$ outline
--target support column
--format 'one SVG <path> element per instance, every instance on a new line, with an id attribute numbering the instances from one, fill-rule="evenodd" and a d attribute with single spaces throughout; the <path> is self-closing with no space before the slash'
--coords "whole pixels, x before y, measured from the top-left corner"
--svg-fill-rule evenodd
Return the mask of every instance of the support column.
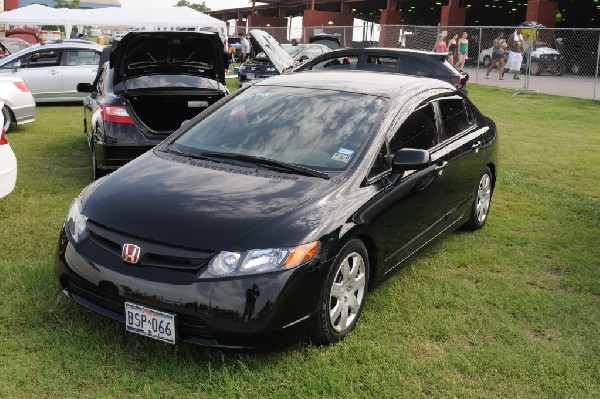
<path id="1" fill-rule="evenodd" d="M 526 21 L 536 21 L 544 25 L 549 28 L 554 28 L 556 24 L 556 15 L 558 7 L 558 3 L 546 0 L 529 0 L 527 4 Z"/>
<path id="2" fill-rule="evenodd" d="M 309 37 L 315 34 L 315 29 L 322 29 L 324 33 L 332 34 L 339 33 L 341 41 L 341 47 L 348 47 L 352 41 L 354 18 L 353 14 L 338 13 L 325 11 L 313 10 L 305 10 L 303 14 L 303 30 L 304 34 L 302 40 L 304 43 L 308 43 Z"/>
<path id="3" fill-rule="evenodd" d="M 396 48 L 398 45 L 402 20 L 402 12 L 397 10 L 389 8 L 385 10 L 382 10 L 380 22 L 381 26 L 379 41 L 379 47 L 389 47 Z M 388 3 L 388 7 L 390 6 L 389 1 Z"/>
<path id="4" fill-rule="evenodd" d="M 464 26 L 466 19 L 466 13 L 467 9 L 459 6 L 459 0 L 449 0 L 449 4 L 446 6 L 442 6 L 441 15 L 440 26 L 444 27 L 449 26 Z"/>

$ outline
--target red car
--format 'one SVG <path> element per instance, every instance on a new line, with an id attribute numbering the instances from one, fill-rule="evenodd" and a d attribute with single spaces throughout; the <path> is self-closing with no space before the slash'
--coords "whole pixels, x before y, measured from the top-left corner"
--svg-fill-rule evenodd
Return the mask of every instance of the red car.
<path id="1" fill-rule="evenodd" d="M 39 34 L 37 29 L 33 28 L 29 28 L 25 27 L 26 28 L 14 28 L 10 29 L 5 32 L 5 37 L 16 38 L 24 40 L 28 43 L 33 44 L 38 43 Z"/>
<path id="2" fill-rule="evenodd" d="M 30 46 L 31 44 L 21 39 L 10 37 L 12 38 L 0 38 L 0 57 L 5 57 L 21 50 Z"/>

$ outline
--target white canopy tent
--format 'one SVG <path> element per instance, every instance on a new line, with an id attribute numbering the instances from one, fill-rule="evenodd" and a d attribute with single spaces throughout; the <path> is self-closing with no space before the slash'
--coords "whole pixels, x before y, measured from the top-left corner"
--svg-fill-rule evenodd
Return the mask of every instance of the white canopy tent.
<path id="1" fill-rule="evenodd" d="M 143 28 L 150 30 L 161 28 L 196 27 L 203 28 L 216 28 L 224 41 L 226 37 L 226 23 L 222 21 L 187 7 L 164 7 L 126 8 L 110 7 L 94 9 L 57 9 L 35 4 L 25 7 L 0 13 L 0 23 L 15 25 L 65 25 L 65 32 L 71 32 L 72 26 L 123 26 Z"/>

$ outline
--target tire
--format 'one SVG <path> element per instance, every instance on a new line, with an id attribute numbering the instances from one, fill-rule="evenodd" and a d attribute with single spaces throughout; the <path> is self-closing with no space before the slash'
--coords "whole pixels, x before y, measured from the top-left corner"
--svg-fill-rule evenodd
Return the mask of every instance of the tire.
<path id="1" fill-rule="evenodd" d="M 470 217 L 468 221 L 464 224 L 464 228 L 472 231 L 480 229 L 484 226 L 487 220 L 491 203 L 491 199 L 493 192 L 493 178 L 490 170 L 487 166 L 481 175 L 475 188 L 473 204 L 472 204 Z"/>
<path id="2" fill-rule="evenodd" d="M 354 239 L 347 242 L 339 252 L 329 272 L 320 294 L 315 327 L 312 339 L 315 343 L 322 345 L 329 345 L 342 339 L 353 330 L 357 323 L 363 308 L 368 285 L 369 271 L 368 253 L 363 243 L 359 240 Z"/>
<path id="3" fill-rule="evenodd" d="M 5 105 L 4 105 L 2 109 L 2 114 L 4 118 L 4 128 L 5 132 L 8 132 L 13 122 L 12 113 L 10 109 Z"/>
<path id="4" fill-rule="evenodd" d="M 98 168 L 97 163 L 97 157 L 95 149 L 93 143 L 92 144 L 92 166 L 93 180 L 97 180 L 105 175 L 104 171 Z"/>
<path id="5" fill-rule="evenodd" d="M 582 67 L 577 63 L 573 63 L 570 69 L 570 72 L 573 74 L 577 75 L 581 74 L 582 70 Z"/>
<path id="6" fill-rule="evenodd" d="M 484 56 L 483 61 L 483 66 L 487 68 L 491 63 L 491 57 L 489 56 Z"/>

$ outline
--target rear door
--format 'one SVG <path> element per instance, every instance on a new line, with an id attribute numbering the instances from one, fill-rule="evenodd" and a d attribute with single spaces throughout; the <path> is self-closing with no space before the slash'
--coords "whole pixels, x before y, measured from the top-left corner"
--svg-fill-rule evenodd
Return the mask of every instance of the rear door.
<path id="1" fill-rule="evenodd" d="M 471 201 L 475 186 L 482 170 L 484 159 L 484 151 L 482 147 L 484 136 L 489 127 L 480 127 L 477 123 L 475 114 L 469 101 L 458 95 L 453 95 L 441 98 L 437 102 L 439 115 L 441 122 L 441 143 L 448 152 L 448 159 L 447 172 L 453 183 L 449 186 L 446 207 L 452 220 L 457 220 L 463 214 L 458 210 Z"/>
<path id="2" fill-rule="evenodd" d="M 90 49 L 69 49 L 64 52 L 63 62 L 60 68 L 63 76 L 63 96 L 70 99 L 85 98 L 87 93 L 77 93 L 77 84 L 82 83 L 92 83 L 96 77 L 100 58 L 100 53 Z"/>

